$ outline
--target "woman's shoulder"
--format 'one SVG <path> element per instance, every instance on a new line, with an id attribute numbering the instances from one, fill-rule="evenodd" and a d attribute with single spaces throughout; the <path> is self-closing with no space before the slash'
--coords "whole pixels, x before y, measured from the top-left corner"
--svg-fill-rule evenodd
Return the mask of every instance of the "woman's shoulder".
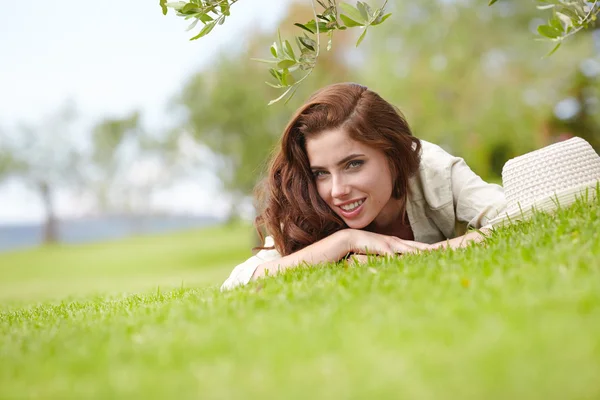
<path id="1" fill-rule="evenodd" d="M 439 209 L 452 203 L 452 167 L 460 158 L 454 156 L 449 153 L 440 146 L 424 140 L 420 140 L 421 144 L 421 159 L 419 169 L 415 175 L 409 180 L 410 190 L 410 200 L 416 204 L 424 200 L 428 207 L 432 209 Z"/>
<path id="2" fill-rule="evenodd" d="M 425 168 L 448 167 L 453 163 L 460 158 L 454 156 L 449 153 L 440 146 L 436 144 L 420 139 L 421 145 L 421 168 Z"/>
<path id="3" fill-rule="evenodd" d="M 457 162 L 463 160 L 460 158 L 452 155 L 445 150 L 440 146 L 424 140 L 420 140 L 421 144 L 421 148 L 419 169 L 417 175 L 419 175 L 424 183 L 435 186 L 447 184 L 451 169 Z"/>
<path id="4" fill-rule="evenodd" d="M 221 287 L 221 290 L 228 290 L 240 285 L 244 285 L 249 282 L 257 267 L 262 263 L 275 260 L 281 258 L 280 253 L 275 249 L 269 249 L 274 246 L 274 240 L 271 236 L 267 236 L 264 242 L 264 247 L 268 249 L 262 249 L 256 254 L 234 268 L 231 274 Z"/>

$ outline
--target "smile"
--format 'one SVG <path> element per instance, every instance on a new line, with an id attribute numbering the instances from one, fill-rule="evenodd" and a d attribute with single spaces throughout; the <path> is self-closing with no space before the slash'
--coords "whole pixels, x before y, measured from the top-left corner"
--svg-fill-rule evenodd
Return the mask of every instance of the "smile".
<path id="1" fill-rule="evenodd" d="M 355 202 L 347 204 L 340 206 L 344 211 L 350 212 L 354 210 L 364 203 L 364 199 L 362 199 Z"/>
<path id="2" fill-rule="evenodd" d="M 363 199 L 344 204 L 339 206 L 339 213 L 343 218 L 347 220 L 357 218 L 362 212 L 363 207 L 366 199 Z"/>

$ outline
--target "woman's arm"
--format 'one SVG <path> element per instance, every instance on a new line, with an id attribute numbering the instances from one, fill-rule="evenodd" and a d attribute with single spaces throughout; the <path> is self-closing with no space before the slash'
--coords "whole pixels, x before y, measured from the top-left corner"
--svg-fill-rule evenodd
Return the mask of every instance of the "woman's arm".
<path id="1" fill-rule="evenodd" d="M 252 280 L 267 274 L 274 274 L 278 272 L 304 263 L 315 264 L 326 262 L 337 262 L 351 252 L 364 254 L 385 255 L 391 255 L 401 253 L 411 253 L 430 249 L 430 245 L 400 239 L 395 237 L 354 229 L 345 229 L 335 233 L 296 252 L 282 258 L 264 263 L 258 266 L 252 276 Z"/>
<path id="2" fill-rule="evenodd" d="M 477 231 L 473 231 L 462 236 L 432 244 L 419 243 L 421 245 L 419 250 L 426 250 L 449 249 L 447 248 L 455 249 L 467 246 L 469 243 L 474 242 L 478 243 L 485 239 L 487 234 L 491 233 L 491 229 L 484 227 Z M 363 254 L 353 254 L 348 261 L 352 263 L 363 264 L 368 262 L 369 257 Z M 419 242 L 412 242 L 417 243 Z"/>
<path id="3" fill-rule="evenodd" d="M 345 250 L 347 240 L 345 230 L 337 232 L 294 253 L 272 261 L 265 263 L 259 265 L 252 276 L 252 280 L 268 274 L 272 275 L 282 270 L 296 266 L 302 263 L 317 264 L 323 262 L 337 261 L 344 257 L 347 253 Z"/>
<path id="4" fill-rule="evenodd" d="M 499 215 L 506 208 L 506 201 L 503 188 L 499 185 L 486 182 L 473 172 L 462 158 L 456 158 L 453 163 L 451 169 L 451 177 L 452 187 L 455 209 L 456 219 L 461 222 L 467 223 L 468 227 L 479 228 L 489 223 L 489 221 Z"/>
<path id="5" fill-rule="evenodd" d="M 478 243 L 484 240 L 487 234 L 491 232 L 490 228 L 483 227 L 477 231 L 473 231 L 461 236 L 443 241 L 430 245 L 430 249 L 445 249 L 449 248 L 454 249 L 458 248 L 465 247 L 472 242 Z"/>

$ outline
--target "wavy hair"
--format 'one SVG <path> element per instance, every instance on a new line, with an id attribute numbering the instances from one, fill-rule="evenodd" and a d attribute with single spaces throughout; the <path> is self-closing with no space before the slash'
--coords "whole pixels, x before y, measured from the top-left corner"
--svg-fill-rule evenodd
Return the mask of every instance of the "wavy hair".
<path id="1" fill-rule="evenodd" d="M 347 227 L 343 220 L 319 197 L 306 151 L 306 139 L 327 130 L 344 129 L 352 139 L 382 151 L 387 157 L 394 182 L 392 196 L 401 200 L 403 215 L 409 191 L 409 179 L 419 168 L 421 144 L 413 135 L 404 117 L 398 109 L 364 86 L 352 83 L 340 83 L 327 86 L 314 93 L 293 115 L 284 132 L 269 164 L 267 176 L 255 189 L 259 212 L 254 224 L 260 237 L 264 239 L 263 232 L 273 237 L 276 250 L 284 256 L 293 253 L 338 231 Z"/>

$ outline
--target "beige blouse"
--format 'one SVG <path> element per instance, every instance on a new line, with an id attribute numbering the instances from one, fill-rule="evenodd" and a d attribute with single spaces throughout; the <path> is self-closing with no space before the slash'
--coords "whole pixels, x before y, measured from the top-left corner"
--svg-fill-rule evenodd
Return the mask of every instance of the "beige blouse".
<path id="1" fill-rule="evenodd" d="M 410 191 L 407 206 L 408 219 L 413 232 L 415 241 L 431 244 L 463 235 L 469 227 L 478 228 L 483 227 L 505 209 L 506 203 L 503 188 L 499 185 L 487 183 L 471 170 L 462 158 L 452 156 L 437 145 L 421 140 L 422 148 L 420 167 L 418 171 L 409 181 Z M 221 290 L 226 290 L 249 282 L 256 269 L 260 264 L 282 257 L 276 250 L 261 250 L 257 254 L 235 267 L 227 280 L 221 285 Z M 274 242 L 270 236 L 265 239 L 265 247 L 273 246 Z"/>

